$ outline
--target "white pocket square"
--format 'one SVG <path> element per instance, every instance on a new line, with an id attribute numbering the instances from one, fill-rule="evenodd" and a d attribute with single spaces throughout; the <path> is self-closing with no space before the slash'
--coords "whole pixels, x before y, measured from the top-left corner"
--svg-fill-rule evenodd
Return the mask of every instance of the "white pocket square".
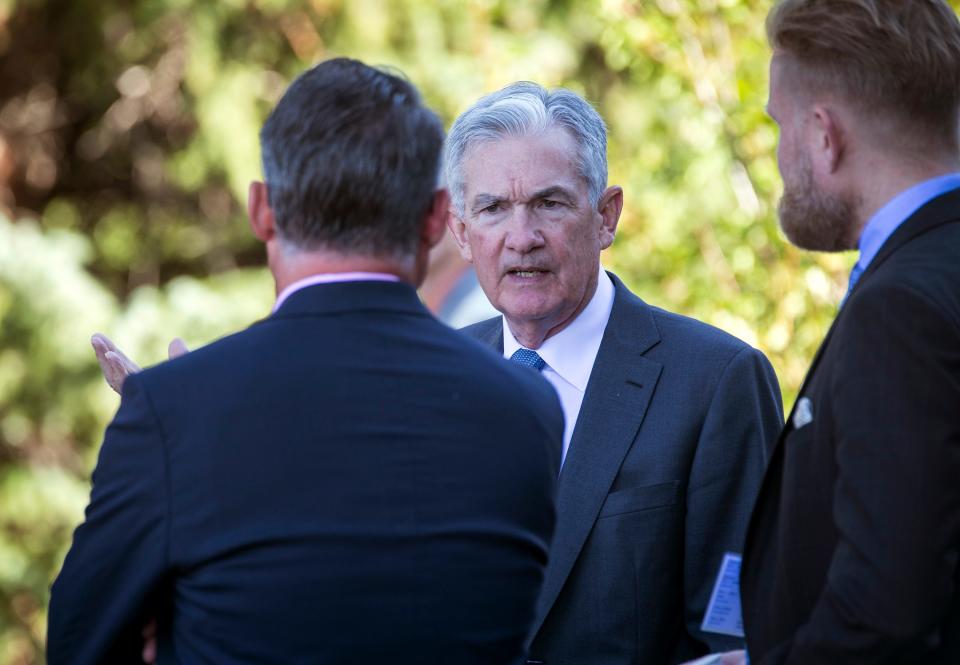
<path id="1" fill-rule="evenodd" d="M 800 429 L 813 421 L 814 417 L 812 403 L 810 399 L 806 397 L 802 397 L 798 401 L 795 408 L 792 421 L 794 429 Z"/>

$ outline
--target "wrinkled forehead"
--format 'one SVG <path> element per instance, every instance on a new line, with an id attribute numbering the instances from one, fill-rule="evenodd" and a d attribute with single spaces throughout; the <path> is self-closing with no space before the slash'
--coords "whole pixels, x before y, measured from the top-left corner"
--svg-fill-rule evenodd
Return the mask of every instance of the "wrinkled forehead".
<path id="1" fill-rule="evenodd" d="M 474 141 L 465 152 L 463 160 L 464 187 L 467 193 L 475 192 L 480 188 L 502 187 L 509 184 L 536 188 L 559 185 L 577 189 L 586 186 L 580 167 L 578 146 L 570 133 L 561 127 L 552 127 L 543 131 L 519 136 L 508 135 Z"/>

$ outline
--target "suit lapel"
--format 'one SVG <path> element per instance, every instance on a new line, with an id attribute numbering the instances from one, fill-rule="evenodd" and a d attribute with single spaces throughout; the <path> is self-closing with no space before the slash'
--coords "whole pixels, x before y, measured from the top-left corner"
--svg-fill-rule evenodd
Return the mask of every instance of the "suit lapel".
<path id="1" fill-rule="evenodd" d="M 831 338 L 840 318 L 842 309 L 834 319 L 824 339 L 816 352 L 814 357 L 797 394 L 797 397 L 785 422 L 785 425 L 779 436 L 775 445 L 773 453 L 771 453 L 771 460 L 779 444 L 784 438 L 793 428 L 792 423 L 797 404 L 804 395 L 804 391 L 809 384 Z"/>
<path id="2" fill-rule="evenodd" d="M 643 357 L 644 352 L 659 341 L 660 337 L 649 307 L 630 293 L 616 277 L 611 275 L 615 285 L 614 305 L 588 383 L 559 482 L 557 514 L 558 520 L 533 635 L 539 629 L 561 590 L 590 532 L 625 456 L 633 443 L 662 370 L 662 365 Z"/>
<path id="3" fill-rule="evenodd" d="M 276 312 L 271 314 L 269 319 L 287 318 L 364 311 L 397 311 L 428 315 L 428 311 L 419 299 L 415 289 L 412 285 L 402 282 L 371 280 L 358 280 L 317 284 L 303 288 L 292 293 Z"/>
<path id="4" fill-rule="evenodd" d="M 855 286 L 848 299 L 852 296 L 887 259 L 898 249 L 915 238 L 941 225 L 957 221 L 960 208 L 960 188 L 934 198 L 918 210 L 899 226 L 883 245 Z"/>
<path id="5" fill-rule="evenodd" d="M 471 328 L 474 338 L 501 354 L 503 353 L 503 321 L 502 317 L 496 317 L 477 324 Z"/>

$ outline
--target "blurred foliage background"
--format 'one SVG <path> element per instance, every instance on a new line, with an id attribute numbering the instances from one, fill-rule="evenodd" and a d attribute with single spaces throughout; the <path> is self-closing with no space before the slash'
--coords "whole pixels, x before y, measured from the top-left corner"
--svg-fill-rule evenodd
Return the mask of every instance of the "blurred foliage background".
<path id="1" fill-rule="evenodd" d="M 82 514 L 100 436 L 118 401 L 102 381 L 87 339 L 93 331 L 105 331 L 140 362 L 159 362 L 169 338 L 181 334 L 192 347 L 244 326 L 268 312 L 273 288 L 243 214 L 247 183 L 259 175 L 257 129 L 289 80 L 314 62 L 339 54 L 400 68 L 448 123 L 480 95 L 520 78 L 573 88 L 594 102 L 610 126 L 610 181 L 625 186 L 626 206 L 617 240 L 603 260 L 650 303 L 707 320 L 760 347 L 774 362 L 789 409 L 811 357 L 834 315 L 853 256 L 814 256 L 789 247 L 776 227 L 775 208 L 781 185 L 775 166 L 776 129 L 765 115 L 768 53 L 763 26 L 768 0 L 0 0 L 0 664 L 42 663 L 48 589 Z"/>

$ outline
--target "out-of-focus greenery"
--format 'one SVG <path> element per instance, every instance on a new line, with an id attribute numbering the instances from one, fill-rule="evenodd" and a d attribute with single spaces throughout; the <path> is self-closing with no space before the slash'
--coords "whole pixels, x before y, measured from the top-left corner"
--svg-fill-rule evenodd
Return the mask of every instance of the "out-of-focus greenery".
<path id="1" fill-rule="evenodd" d="M 89 478 L 102 430 L 118 401 L 103 383 L 88 343 L 90 333 L 104 330 L 140 362 L 160 362 L 168 338 L 182 334 L 193 347 L 249 323 L 269 311 L 272 286 L 243 215 L 247 182 L 259 175 L 257 130 L 289 79 L 319 59 L 342 54 L 403 69 L 447 122 L 481 95 L 519 78 L 569 87 L 593 100 L 610 125 L 610 181 L 625 186 L 626 206 L 616 244 L 604 260 L 649 302 L 712 322 L 766 351 L 776 367 L 788 407 L 841 296 L 852 256 L 814 256 L 788 247 L 777 228 L 774 208 L 780 187 L 775 158 L 776 129 L 765 115 L 768 52 L 762 24 L 770 3 L 749 0 L 322 0 L 0 0 L 0 228 L 0 664 L 41 663 L 48 591 L 87 498 Z"/>

